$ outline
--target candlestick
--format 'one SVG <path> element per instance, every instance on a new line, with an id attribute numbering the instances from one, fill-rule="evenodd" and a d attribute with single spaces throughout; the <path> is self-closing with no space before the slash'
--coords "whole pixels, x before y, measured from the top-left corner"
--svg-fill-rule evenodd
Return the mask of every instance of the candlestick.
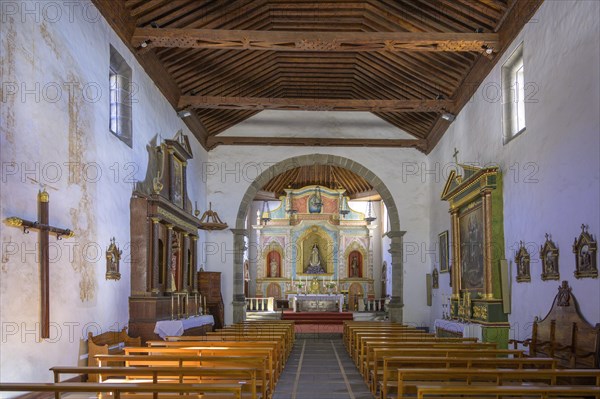
<path id="1" fill-rule="evenodd" d="M 174 298 L 175 297 L 171 296 L 171 320 L 173 320 L 174 308 Z"/>
<path id="2" fill-rule="evenodd" d="M 206 303 L 206 294 L 203 298 L 203 302 L 204 306 L 203 305 L 204 314 L 207 314 Z"/>

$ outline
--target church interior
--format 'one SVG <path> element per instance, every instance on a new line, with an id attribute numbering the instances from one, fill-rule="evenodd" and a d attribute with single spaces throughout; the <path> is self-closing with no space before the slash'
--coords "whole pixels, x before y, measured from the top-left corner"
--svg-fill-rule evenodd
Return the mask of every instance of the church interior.
<path id="1" fill-rule="evenodd" d="M 169 396 L 181 394 L 210 398 L 373 398 L 600 397 L 600 289 L 597 247 L 600 217 L 600 2 L 593 0 L 376 0 L 358 1 L 222 0 L 83 0 L 71 1 L 0 1 L 1 132 L 0 397 L 50 398 L 57 392 Z"/>

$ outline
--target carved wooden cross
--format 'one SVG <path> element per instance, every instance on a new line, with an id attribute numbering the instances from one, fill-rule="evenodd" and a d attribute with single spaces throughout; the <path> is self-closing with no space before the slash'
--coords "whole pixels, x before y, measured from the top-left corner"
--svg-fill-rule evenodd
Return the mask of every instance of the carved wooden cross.
<path id="1" fill-rule="evenodd" d="M 49 196 L 45 189 L 39 192 L 38 196 L 39 208 L 38 213 L 39 221 L 34 222 L 15 217 L 8 217 L 5 221 L 9 226 L 18 227 L 22 227 L 25 234 L 28 234 L 30 229 L 39 230 L 40 250 L 41 299 L 41 338 L 49 338 L 49 233 L 54 233 L 60 241 L 62 235 L 68 238 L 74 237 L 74 232 L 68 229 L 54 227 L 48 224 L 49 218 Z"/>

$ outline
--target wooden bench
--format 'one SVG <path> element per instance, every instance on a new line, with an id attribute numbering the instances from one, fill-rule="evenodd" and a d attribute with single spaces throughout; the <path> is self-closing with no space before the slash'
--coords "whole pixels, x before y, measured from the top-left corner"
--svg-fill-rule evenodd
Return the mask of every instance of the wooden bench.
<path id="1" fill-rule="evenodd" d="M 272 391 L 272 384 L 270 386 L 267 369 L 267 360 L 266 356 L 199 356 L 195 354 L 162 354 L 158 355 L 101 355 L 97 356 L 100 367 L 107 367 L 106 365 L 111 362 L 117 361 L 125 363 L 127 367 L 144 367 L 148 368 L 161 367 L 180 367 L 222 368 L 239 367 L 252 368 L 256 370 L 257 390 L 260 394 L 261 398 L 268 398 Z"/>
<path id="2" fill-rule="evenodd" d="M 120 383 L 116 384 L 102 383 L 0 383 L 0 391 L 7 392 L 52 392 L 56 394 L 65 393 L 111 393 L 115 399 L 129 397 L 127 393 L 135 393 L 136 395 L 132 397 L 137 399 L 154 398 L 181 398 L 180 394 L 189 394 L 193 393 L 205 395 L 202 398 L 211 399 L 241 399 L 242 395 L 241 389 L 241 384 L 221 384 L 205 383 L 183 384 L 159 384 L 137 383 L 126 384 Z M 147 396 L 138 394 L 153 394 Z M 166 396 L 157 394 L 171 394 Z"/>
<path id="3" fill-rule="evenodd" d="M 588 322 L 579 311 L 578 303 L 569 286 L 567 281 L 563 281 L 547 315 L 542 320 L 534 319 L 531 338 L 522 341 L 516 340 L 509 340 L 516 347 L 519 343 L 529 348 L 529 356 L 546 356 L 558 359 L 561 366 L 575 368 L 600 368 L 600 323 L 593 325 Z"/>
<path id="4" fill-rule="evenodd" d="M 393 391 L 398 387 L 397 374 L 397 369 L 409 369 L 413 368 L 428 369 L 430 373 L 434 373 L 441 369 L 464 368 L 490 368 L 527 369 L 525 368 L 538 369 L 552 369 L 556 368 L 556 361 L 548 358 L 479 358 L 457 357 L 421 357 L 392 356 L 384 358 L 378 391 L 380 392 L 382 397 L 387 396 L 388 392 Z M 375 387 L 371 389 L 375 392 Z"/>
<path id="5" fill-rule="evenodd" d="M 134 338 L 129 336 L 128 335 L 125 327 L 120 331 L 109 331 L 96 336 L 93 336 L 92 332 L 88 332 L 88 366 L 96 366 L 95 359 L 94 361 L 96 355 L 105 354 L 118 354 L 122 353 L 122 346 L 141 346 L 141 337 Z M 93 375 L 88 375 L 88 381 L 93 382 L 98 381 L 97 376 Z"/>
<path id="6" fill-rule="evenodd" d="M 437 369 L 424 368 L 420 369 L 397 369 L 397 399 L 405 399 L 405 395 L 416 395 L 418 386 L 434 384 L 447 386 L 448 385 L 522 385 L 526 382 L 530 384 L 535 383 L 542 385 L 561 385 L 571 384 L 573 379 L 577 377 L 577 385 L 583 385 L 600 386 L 600 369 L 511 369 L 467 368 Z M 381 398 L 387 398 L 386 391 L 382 391 Z M 587 380 L 584 384 L 581 380 Z"/>
<path id="7" fill-rule="evenodd" d="M 236 356 L 240 357 L 247 356 L 251 357 L 260 356 L 265 356 L 267 360 L 267 365 L 266 370 L 268 377 L 269 386 L 274 388 L 276 380 L 276 365 L 274 359 L 274 349 L 270 348 L 256 348 L 248 347 L 232 348 L 219 342 L 214 342 L 220 346 L 213 345 L 201 346 L 194 346 L 182 348 L 167 348 L 131 347 L 124 348 L 125 354 L 129 355 L 133 354 L 144 355 L 173 355 L 194 354 L 200 357 L 209 356 Z"/>
<path id="8" fill-rule="evenodd" d="M 521 397 L 546 399 L 551 398 L 563 398 L 568 397 L 587 398 L 591 397 L 596 398 L 600 398 L 600 388 L 587 386 L 549 386 L 545 387 L 533 386 L 475 386 L 461 385 L 451 386 L 427 385 L 425 386 L 419 386 L 417 392 L 417 399 L 430 399 L 469 398 L 480 398 L 484 397 L 493 398 L 523 398 Z"/>
<path id="9" fill-rule="evenodd" d="M 409 348 L 418 349 L 422 348 L 443 349 L 497 349 L 495 343 L 465 342 L 457 342 L 453 341 L 447 342 L 435 340 L 427 341 L 413 341 L 405 340 L 403 341 L 376 341 L 366 342 L 362 352 L 359 356 L 358 366 L 361 373 L 366 372 L 366 367 L 372 359 L 373 351 L 376 348 L 393 348 L 402 349 Z"/>
<path id="10" fill-rule="evenodd" d="M 406 348 L 402 349 L 392 348 L 373 348 L 373 361 L 368 363 L 369 355 L 367 353 L 367 362 L 365 374 L 367 384 L 371 387 L 371 391 L 375 394 L 381 377 L 383 373 L 382 367 L 384 358 L 389 356 L 424 357 L 424 356 L 431 357 L 447 357 L 496 358 L 502 356 L 506 357 L 511 355 L 517 357 L 522 357 L 522 351 L 516 350 L 494 349 L 442 349 L 428 348 L 414 349 Z"/>
<path id="11" fill-rule="evenodd" d="M 242 393 L 247 392 L 250 399 L 257 399 L 257 369 L 251 367 L 229 366 L 225 368 L 211 367 L 146 367 L 53 367 L 49 370 L 53 371 L 55 383 L 61 383 L 61 375 L 68 374 L 97 374 L 101 382 L 114 383 L 127 382 L 125 383 L 139 382 L 166 383 L 185 383 L 198 382 L 227 383 L 231 384 L 236 383 L 242 383 Z M 111 379 L 111 377 L 125 377 L 120 380 Z"/>

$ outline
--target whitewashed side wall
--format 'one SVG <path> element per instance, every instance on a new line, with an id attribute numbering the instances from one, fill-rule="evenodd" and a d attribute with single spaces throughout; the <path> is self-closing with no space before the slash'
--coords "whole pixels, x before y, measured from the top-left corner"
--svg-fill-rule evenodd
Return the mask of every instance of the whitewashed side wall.
<path id="1" fill-rule="evenodd" d="M 598 47 L 600 3 L 593 1 L 546 1 L 541 7 L 454 122 L 428 159 L 430 169 L 449 170 L 454 147 L 459 149 L 459 163 L 500 164 L 504 177 L 504 225 L 506 258 L 512 261 L 520 240 L 525 241 L 531 254 L 531 283 L 515 283 L 516 271 L 513 261 L 511 272 L 512 290 L 511 337 L 522 339 L 530 336 L 531 323 L 535 316 L 545 317 L 561 281 L 542 281 L 539 249 L 545 239 L 545 233 L 550 233 L 559 248 L 560 280 L 569 280 L 584 315 L 592 323 L 600 323 L 600 281 L 596 279 L 576 279 L 573 274 L 575 266 L 572 244 L 581 231 L 580 225 L 585 222 L 596 237 L 600 234 L 599 180 L 600 124 L 599 80 L 600 56 Z M 537 90 L 526 105 L 526 131 L 505 145 L 502 140 L 502 101 L 497 95 L 501 79 L 501 64 L 522 41 L 524 46 L 525 81 L 532 83 Z M 431 176 L 430 208 L 431 218 L 430 240 L 435 243 L 438 233 L 450 227 L 448 205 L 439 199 L 447 173 L 436 180 Z M 442 274 L 433 307 L 432 320 L 441 316 L 440 295 L 450 293 L 448 274 Z"/>
<path id="2" fill-rule="evenodd" d="M 0 16 L 2 101 L 1 106 L 1 149 L 2 169 L 0 218 L 16 216 L 31 220 L 37 220 L 37 195 L 40 184 L 46 185 L 50 196 L 50 224 L 73 229 L 77 237 L 58 241 L 51 235 L 50 268 L 50 340 L 40 340 L 40 280 L 37 250 L 38 232 L 25 235 L 18 229 L 1 225 L 2 252 L 0 262 L 0 308 L 1 322 L 0 381 L 52 381 L 48 368 L 54 365 L 77 365 L 87 348 L 82 340 L 88 330 L 95 334 L 125 326 L 128 321 L 128 296 L 130 291 L 129 248 L 129 205 L 133 181 L 144 179 L 147 165 L 147 145 L 157 134 L 170 138 L 181 128 L 189 134 L 195 158 L 189 163 L 188 182 L 191 200 L 198 200 L 200 209 L 207 209 L 202 173 L 206 154 L 128 50 L 90 3 L 76 3 L 70 14 L 67 3 L 52 2 L 54 9 L 45 8 L 43 2 L 30 2 L 11 2 L 17 9 Z M 133 69 L 133 149 L 127 146 L 109 132 L 108 82 L 109 64 L 109 42 L 117 49 Z M 106 264 L 104 254 L 112 236 L 123 251 L 120 281 L 105 281 Z"/>
<path id="3" fill-rule="evenodd" d="M 427 257 L 421 250 L 429 240 L 428 203 L 430 185 L 423 181 L 408 178 L 405 174 L 412 173 L 412 166 L 426 162 L 425 155 L 415 150 L 399 149 L 353 148 L 329 148 L 225 146 L 220 146 L 209 153 L 209 160 L 212 165 L 207 184 L 208 195 L 213 203 L 213 207 L 230 226 L 234 226 L 242 198 L 249 186 L 259 174 L 274 164 L 292 157 L 310 154 L 332 154 L 352 159 L 369 169 L 385 183 L 393 196 L 399 209 L 401 229 L 407 231 L 405 239 L 409 249 L 405 255 L 405 269 L 404 295 L 405 303 L 404 320 L 421 326 L 429 322 L 429 312 L 422 292 L 425 288 L 425 268 L 429 265 Z M 226 323 L 232 323 L 233 273 L 233 234 L 229 231 L 221 231 L 208 233 L 207 241 L 211 242 L 210 248 L 220 248 L 219 252 L 208 255 L 207 270 L 223 272 L 223 296 L 226 308 L 225 315 Z M 286 129 L 285 125 L 271 127 L 274 133 Z M 243 131 L 244 122 L 235 128 L 239 131 Z"/>

